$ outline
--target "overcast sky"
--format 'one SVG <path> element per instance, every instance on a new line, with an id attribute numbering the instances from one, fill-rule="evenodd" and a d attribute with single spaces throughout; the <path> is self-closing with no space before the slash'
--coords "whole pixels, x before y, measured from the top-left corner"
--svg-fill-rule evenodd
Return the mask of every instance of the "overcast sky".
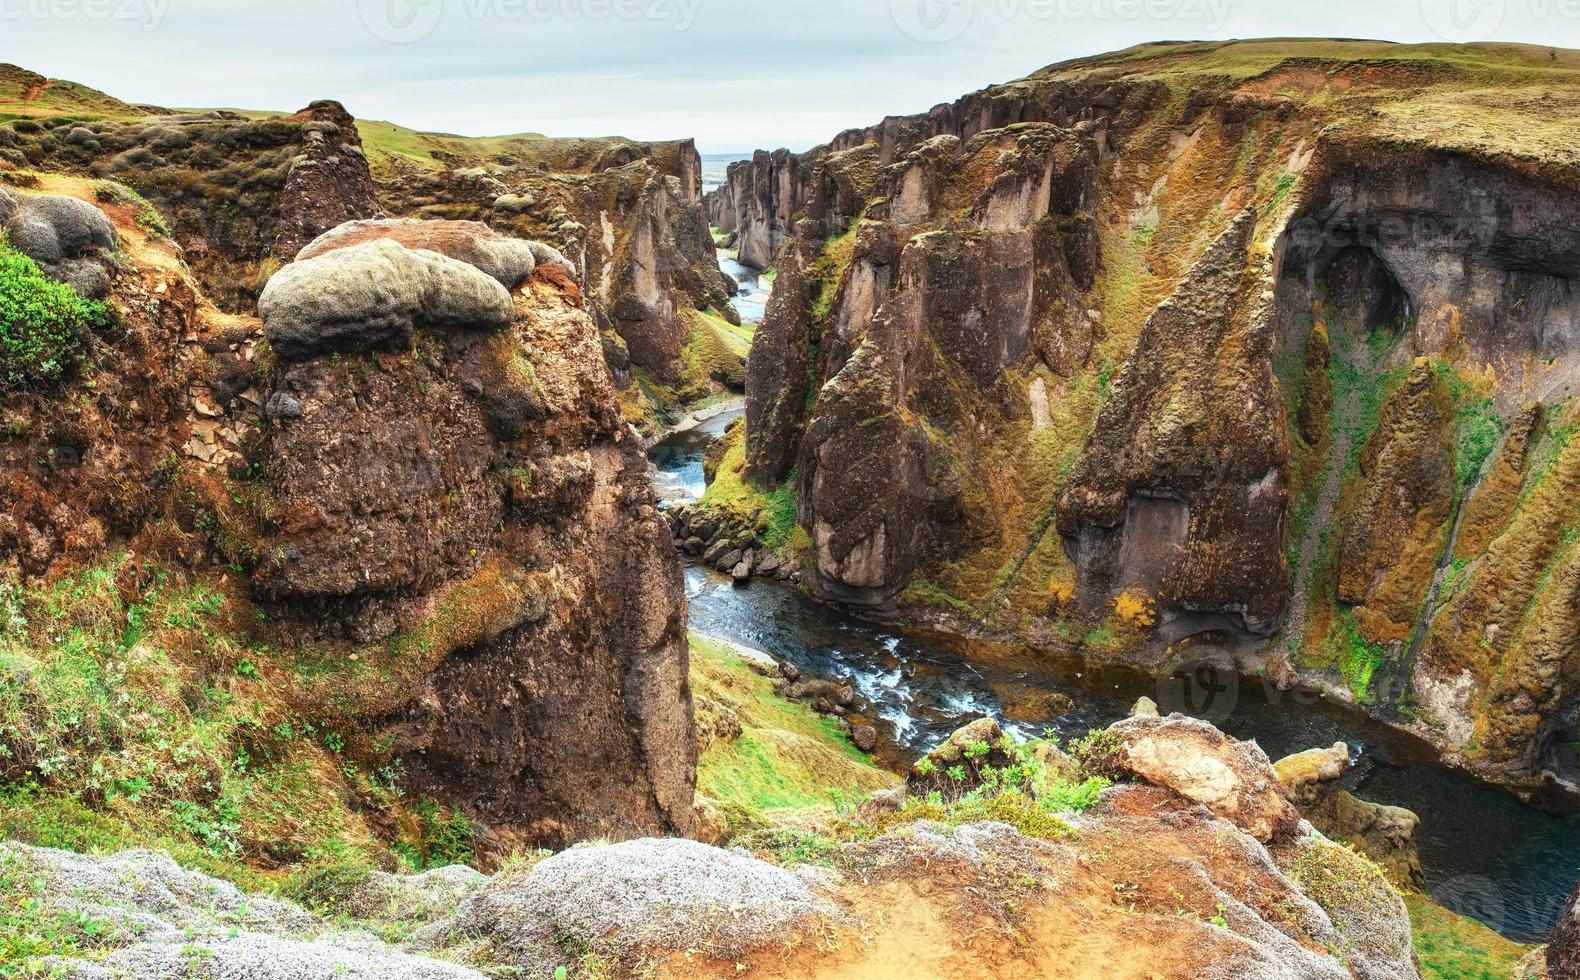
<path id="1" fill-rule="evenodd" d="M 1580 0 L 794 0 L 84 0 L 0 0 L 0 58 L 54 77 L 84 82 L 127 100 L 173 106 L 225 106 L 293 110 L 318 97 L 339 99 L 357 116 L 468 136 L 533 131 L 556 135 L 694 136 L 704 153 L 786 145 L 799 150 L 889 114 L 916 112 L 988 84 L 1016 78 L 1049 63 L 1157 39 L 1277 36 L 1349 36 L 1408 41 L 1497 39 L 1580 48 Z"/>

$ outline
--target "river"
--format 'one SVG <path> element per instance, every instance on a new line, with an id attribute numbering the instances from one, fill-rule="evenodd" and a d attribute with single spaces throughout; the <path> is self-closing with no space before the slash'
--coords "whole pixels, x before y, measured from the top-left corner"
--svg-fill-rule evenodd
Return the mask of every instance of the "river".
<path id="1" fill-rule="evenodd" d="M 738 262 L 734 250 L 719 250 L 718 267 L 739 286 L 740 293 L 732 300 L 744 323 L 760 323 L 764 315 L 769 289 L 760 272 Z M 723 184 L 729 164 L 747 157 L 742 154 L 706 154 L 701 156 L 701 182 L 704 193 L 716 190 Z"/>
<path id="2" fill-rule="evenodd" d="M 741 589 L 713 570 L 689 562 L 685 572 L 692 630 L 766 651 L 813 674 L 850 683 L 871 706 L 866 713 L 883 731 L 885 762 L 904 765 L 965 722 L 991 715 L 1022 735 L 1079 736 L 1126 716 L 1138 696 L 1150 696 L 1163 707 L 1208 718 L 1234 737 L 1257 740 L 1271 758 L 1344 740 L 1358 762 L 1346 777 L 1348 788 L 1363 799 L 1409 808 L 1422 818 L 1415 839 L 1431 897 L 1450 909 L 1468 915 L 1518 941 L 1539 942 L 1551 928 L 1580 871 L 1580 816 L 1554 816 L 1437 763 L 1429 746 L 1358 714 L 1308 695 L 1274 691 L 1257 678 L 1187 677 L 1158 680 L 1133 671 L 1090 667 L 1074 657 L 894 626 L 815 601 L 796 588 L 760 579 Z M 692 502 L 705 490 L 702 461 L 707 446 L 739 413 L 723 414 L 653 446 L 654 477 L 665 502 Z M 736 264 L 721 255 L 720 264 L 728 273 Z"/>
<path id="3" fill-rule="evenodd" d="M 1580 818 L 1553 816 L 1432 761 L 1431 752 L 1415 740 L 1318 699 L 1265 689 L 1258 678 L 1221 680 L 1212 699 L 1180 678 L 1162 682 L 1127 670 L 1092 668 L 1076 659 L 875 622 L 812 599 L 792 587 L 760 579 L 738 589 L 724 576 L 693 563 L 685 569 L 691 629 L 766 651 L 813 674 L 852 683 L 872 707 L 867 716 L 878 720 L 896 762 L 907 762 L 968 721 L 991 714 L 1023 735 L 1079 736 L 1125 716 L 1137 697 L 1147 694 L 1164 706 L 1207 717 L 1238 739 L 1255 738 L 1272 758 L 1344 740 L 1359 759 L 1348 778 L 1352 790 L 1366 800 L 1407 807 L 1422 818 L 1415 838 L 1430 892 L 1437 901 L 1521 941 L 1538 941 L 1551 927 L 1576 879 L 1580 848 Z M 693 500 L 702 490 L 702 451 L 735 414 L 731 412 L 655 447 L 662 483 L 672 500 Z M 1072 706 L 1060 711 L 1047 703 L 1052 693 L 1068 695 Z"/>

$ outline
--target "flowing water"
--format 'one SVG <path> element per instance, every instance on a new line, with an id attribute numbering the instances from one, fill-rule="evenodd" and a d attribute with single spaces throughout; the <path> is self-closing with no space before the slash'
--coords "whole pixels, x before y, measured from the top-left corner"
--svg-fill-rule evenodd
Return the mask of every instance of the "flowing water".
<path id="1" fill-rule="evenodd" d="M 739 286 L 740 293 L 732 300 L 744 323 L 758 323 L 762 321 L 770 287 L 763 280 L 759 272 L 741 264 L 734 258 L 734 251 L 721 251 L 718 257 L 718 267 Z M 723 184 L 729 163 L 746 158 L 744 154 L 702 154 L 702 188 L 704 192 L 715 190 Z"/>
<path id="2" fill-rule="evenodd" d="M 1310 695 L 1272 690 L 1259 679 L 1190 674 L 1159 680 L 1129 670 L 1090 667 L 1074 657 L 894 626 L 813 600 L 797 589 L 760 579 L 741 589 L 710 569 L 690 563 L 685 572 L 692 630 L 761 649 L 814 675 L 851 683 L 868 705 L 866 713 L 884 735 L 886 762 L 905 764 L 969 721 L 991 715 L 1021 735 L 1079 736 L 1126 716 L 1138 696 L 1151 696 L 1165 711 L 1178 710 L 1209 719 L 1235 738 L 1256 739 L 1271 758 L 1344 740 L 1356 761 L 1345 782 L 1362 799 L 1409 808 L 1422 818 L 1415 839 L 1431 896 L 1439 902 L 1520 941 L 1539 942 L 1554 923 L 1580 872 L 1580 816 L 1553 816 L 1437 763 L 1428 745 Z M 660 496 L 667 502 L 693 502 L 705 490 L 702 463 L 707 446 L 739 412 L 731 412 L 661 442 L 651 450 Z M 724 161 L 704 160 L 704 182 L 722 180 Z M 721 254 L 720 265 L 728 274 L 751 273 Z"/>

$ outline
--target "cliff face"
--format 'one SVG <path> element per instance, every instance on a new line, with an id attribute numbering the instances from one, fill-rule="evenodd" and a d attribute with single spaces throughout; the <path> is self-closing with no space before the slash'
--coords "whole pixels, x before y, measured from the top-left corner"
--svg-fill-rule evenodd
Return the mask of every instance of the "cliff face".
<path id="1" fill-rule="evenodd" d="M 571 261 L 587 292 L 628 418 L 650 433 L 662 425 L 659 416 L 729 386 L 739 390 L 744 380 L 744 345 L 728 328 L 739 323 L 717 260 L 701 193 L 701 161 L 691 140 L 642 144 L 621 140 L 553 140 L 538 138 L 499 148 L 464 143 L 425 160 L 376 155 L 381 200 L 390 214 L 479 220 L 508 233 L 551 242 Z"/>
<path id="2" fill-rule="evenodd" d="M 692 832 L 695 766 L 682 583 L 648 479 L 642 444 L 624 421 L 598 333 L 568 262 L 554 250 L 465 222 L 358 221 L 315 242 L 269 281 L 256 319 L 220 313 L 203 297 L 174 242 L 147 227 L 145 203 L 107 201 L 119 260 L 105 263 L 109 315 L 58 379 L 5 387 L 0 479 L 12 501 L 0 526 L 0 590 L 10 617 L 0 641 L 8 751 L 3 774 L 101 806 L 131 798 L 156 816 L 212 821 L 216 846 L 261 862 L 310 859 L 323 848 L 435 847 L 436 834 L 483 856 L 583 839 Z M 79 730 L 61 719 L 84 708 L 71 651 L 86 652 L 95 674 L 125 664 L 117 690 Z M 45 214 L 77 212 L 34 205 L 44 191 L 96 201 L 94 182 L 51 176 L 5 197 L 6 209 Z M 157 770 L 161 789 L 144 797 L 114 788 Z"/>
<path id="3" fill-rule="evenodd" d="M 1466 65 L 1446 65 L 1425 49 L 1357 42 L 1154 45 L 1041 71 L 913 117 L 890 118 L 803 154 L 763 153 L 733 166 L 710 205 L 750 259 L 781 273 L 749 370 L 745 471 L 764 493 L 794 478 L 801 532 L 791 540 L 817 594 L 1163 669 L 1201 657 L 1312 684 L 1418 730 L 1478 774 L 1534 792 L 1551 778 L 1569 783 L 1574 654 L 1580 647 L 1567 583 L 1577 512 L 1560 507 L 1580 343 L 1576 290 L 1580 162 L 1554 129 L 1580 99 L 1567 74 L 1573 53 L 1468 47 Z"/>
<path id="4" fill-rule="evenodd" d="M 0 158 L 20 167 L 113 180 L 146 197 L 172 232 L 207 295 L 229 312 L 249 312 L 268 275 L 306 242 L 346 220 L 377 216 L 378 205 L 354 120 L 337 102 L 317 102 L 295 115 L 256 119 L 225 111 L 155 115 L 127 105 L 87 122 L 62 110 L 58 115 L 19 119 L 0 129 Z"/>
<path id="5" fill-rule="evenodd" d="M 315 237 L 349 220 L 387 215 L 481 221 L 506 233 L 551 243 L 569 259 L 586 290 L 627 419 L 652 434 L 681 406 L 743 383 L 746 340 L 717 262 L 701 192 L 700 159 L 691 140 L 641 143 L 620 139 L 549 139 L 539 136 L 475 139 L 420 133 L 377 122 L 359 123 L 336 102 L 320 101 L 291 116 L 220 111 L 178 114 L 120 103 L 108 96 L 13 69 L 16 81 L 0 70 L 0 103 L 25 117 L 0 128 L 0 159 L 14 166 L 116 180 L 149 200 L 182 246 L 207 294 L 229 312 L 248 313 L 269 275 Z M 59 102 L 24 99 L 41 85 L 62 92 Z"/>

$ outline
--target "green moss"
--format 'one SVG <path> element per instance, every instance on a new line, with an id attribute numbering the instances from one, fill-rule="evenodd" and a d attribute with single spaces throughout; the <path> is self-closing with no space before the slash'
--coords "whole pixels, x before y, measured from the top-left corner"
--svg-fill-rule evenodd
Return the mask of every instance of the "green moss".
<path id="1" fill-rule="evenodd" d="M 860 220 L 852 222 L 849 228 L 828 238 L 820 255 L 810 266 L 808 279 L 813 291 L 812 310 L 813 324 L 818 325 L 824 323 L 831 314 L 840 283 L 852 260 L 860 225 Z"/>
<path id="2" fill-rule="evenodd" d="M 1453 913 L 1424 895 L 1409 892 L 1403 896 L 1410 914 L 1414 944 L 1420 959 L 1423 980 L 1502 980 L 1510 976 L 1514 964 L 1529 951 L 1528 947 L 1512 942 L 1473 919 Z"/>
<path id="3" fill-rule="evenodd" d="M 1491 395 L 1482 394 L 1476 380 L 1463 377 L 1453 366 L 1440 361 L 1434 361 L 1434 369 L 1445 382 L 1453 402 L 1455 413 L 1455 460 L 1457 484 L 1462 489 L 1470 484 L 1480 472 L 1485 461 L 1507 427 L 1505 421 L 1496 413 Z"/>
<path id="4" fill-rule="evenodd" d="M 107 323 L 109 311 L 102 303 L 86 300 L 71 287 L 48 278 L 33 260 L 10 247 L 0 237 L 0 391 L 55 383 L 79 361 L 90 332 Z"/>
<path id="5" fill-rule="evenodd" d="M 1340 616 L 1343 631 L 1341 635 L 1343 645 L 1338 664 L 1340 672 L 1350 687 L 1358 703 L 1370 703 L 1371 695 L 1369 688 L 1371 679 L 1382 663 L 1383 651 L 1382 646 L 1367 643 L 1360 637 L 1357 624 L 1352 614 L 1346 610 Z"/>
<path id="6" fill-rule="evenodd" d="M 700 502 L 702 506 L 728 513 L 739 522 L 755 525 L 764 544 L 777 550 L 789 546 L 797 530 L 795 515 L 797 475 L 794 469 L 779 486 L 765 492 L 756 488 L 746 475 L 743 428 L 737 427 L 726 436 L 727 446 L 717 469 Z"/>
<path id="7" fill-rule="evenodd" d="M 848 740 L 837 721 L 777 695 L 770 679 L 757 673 L 724 644 L 692 633 L 691 638 L 691 680 L 693 692 L 735 714 L 743 731 L 736 740 L 715 743 L 698 759 L 698 791 L 731 811 L 741 812 L 759 823 L 767 811 L 841 802 L 896 783 L 898 778 L 880 769 Z"/>

